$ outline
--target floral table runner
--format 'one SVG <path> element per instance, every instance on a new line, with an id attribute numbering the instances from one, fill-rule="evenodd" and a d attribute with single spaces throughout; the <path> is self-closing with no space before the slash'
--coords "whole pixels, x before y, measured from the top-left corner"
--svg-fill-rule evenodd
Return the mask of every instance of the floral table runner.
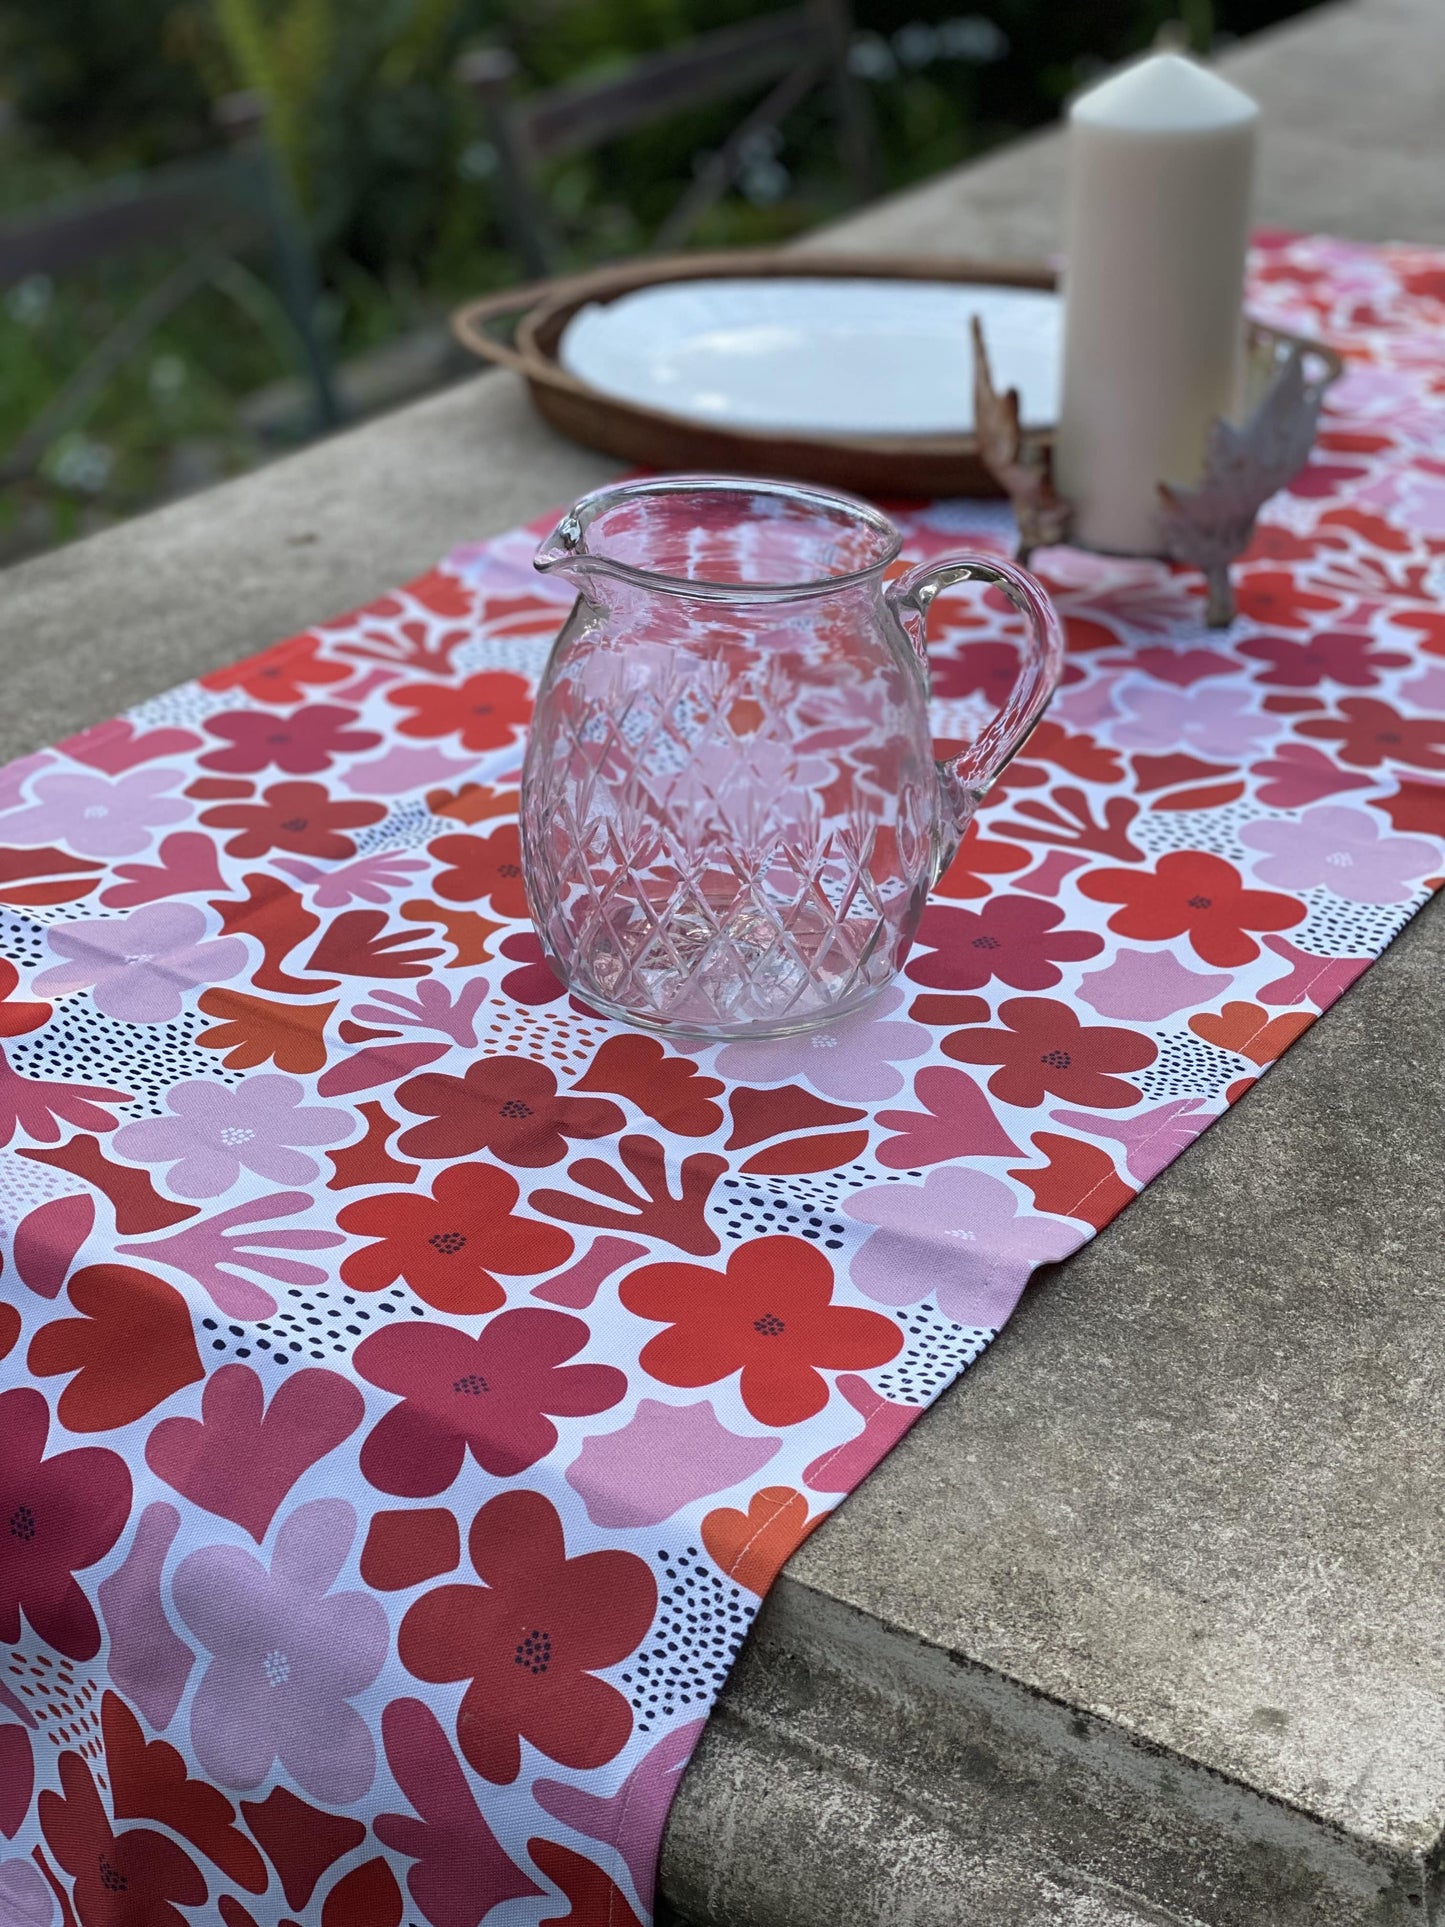
<path id="1" fill-rule="evenodd" d="M 864 1016 L 804 1038 L 686 1050 L 600 1020 L 562 992 L 526 920 L 515 790 L 532 684 L 565 605 L 530 569 L 526 532 L 463 551 L 395 595 L 14 764 L 0 775 L 0 1925 L 397 1927 L 645 1922 L 668 1801 L 761 1595 L 788 1554 L 991 1340 L 1035 1267 L 1079 1247 L 1252 1082 L 1377 955 L 1445 873 L 1445 255 L 1266 236 L 1254 260 L 1255 310 L 1330 337 L 1350 356 L 1313 461 L 1260 527 L 1229 633 L 1205 632 L 1195 577 L 1057 550 L 1041 559 L 1070 633 L 1065 687 L 942 881 L 900 983 Z M 942 607 L 933 663 L 940 735 L 965 736 L 1013 676 L 1012 646 Z M 904 515 L 911 559 L 1004 529 L 986 505 L 935 503 Z"/>

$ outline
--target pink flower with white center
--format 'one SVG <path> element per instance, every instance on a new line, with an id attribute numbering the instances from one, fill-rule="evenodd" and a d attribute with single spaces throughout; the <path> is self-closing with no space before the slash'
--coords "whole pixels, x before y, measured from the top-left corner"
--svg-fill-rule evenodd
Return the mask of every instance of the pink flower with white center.
<path id="1" fill-rule="evenodd" d="M 890 1020 L 889 1015 L 903 1000 L 904 992 L 893 987 L 856 1015 L 808 1032 L 755 1042 L 742 1041 L 724 1046 L 715 1066 L 726 1079 L 748 1083 L 780 1083 L 802 1078 L 829 1097 L 847 1101 L 891 1098 L 903 1089 L 905 1078 L 894 1066 L 921 1056 L 929 1049 L 929 1032 L 908 1020 Z"/>
<path id="2" fill-rule="evenodd" d="M 166 1181 L 178 1197 L 216 1198 L 233 1186 L 244 1169 L 280 1185 L 306 1184 L 318 1174 L 317 1161 L 297 1147 L 338 1144 L 353 1134 L 353 1114 L 337 1106 L 305 1105 L 306 1090 L 298 1079 L 284 1074 L 264 1073 L 246 1077 L 233 1088 L 206 1078 L 191 1078 L 173 1087 L 166 1096 L 170 1117 L 143 1119 L 124 1125 L 112 1140 L 117 1153 L 135 1162 L 171 1165 Z"/>
<path id="3" fill-rule="evenodd" d="M 240 974 L 248 965 L 247 945 L 238 937 L 208 938 L 206 913 L 193 904 L 182 902 L 146 903 L 124 917 L 74 920 L 49 927 L 48 946 L 66 960 L 42 971 L 32 986 L 38 995 L 49 997 L 90 988 L 97 1008 L 108 1016 L 139 1023 L 162 1023 L 179 1016 L 188 989 L 222 983 Z"/>
<path id="4" fill-rule="evenodd" d="M 1387 834 L 1376 815 L 1365 809 L 1325 804 L 1307 810 L 1298 818 L 1251 822 L 1239 832 L 1243 844 L 1265 854 L 1250 866 L 1258 880 L 1295 891 L 1320 886 L 1351 902 L 1382 905 L 1404 902 L 1414 894 L 1419 880 L 1442 867 L 1442 851 L 1432 840 Z"/>
<path id="5" fill-rule="evenodd" d="M 184 779 L 184 771 L 165 767 L 140 768 L 115 778 L 89 772 L 57 771 L 36 777 L 32 783 L 33 804 L 0 817 L 0 841 L 29 846 L 60 844 L 83 856 L 115 857 L 136 854 L 151 845 L 154 828 L 190 819 L 193 806 L 184 798 L 165 795 Z"/>
<path id="6" fill-rule="evenodd" d="M 1251 692 L 1230 686 L 1176 687 L 1153 683 L 1125 685 L 1117 694 L 1127 719 L 1113 727 L 1110 740 L 1118 747 L 1162 751 L 1187 749 L 1207 758 L 1236 760 L 1276 738 L 1284 726 L 1278 718 L 1253 710 Z"/>

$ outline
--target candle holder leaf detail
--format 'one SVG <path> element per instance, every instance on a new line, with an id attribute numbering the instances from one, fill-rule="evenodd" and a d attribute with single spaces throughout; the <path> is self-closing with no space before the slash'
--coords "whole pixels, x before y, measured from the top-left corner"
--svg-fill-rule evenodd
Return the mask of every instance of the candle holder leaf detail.
<path id="1" fill-rule="evenodd" d="M 1158 556 L 1201 569 L 1208 587 L 1206 622 L 1209 627 L 1228 627 L 1236 613 L 1229 565 L 1249 546 L 1259 509 L 1302 469 L 1313 444 L 1326 388 L 1344 371 L 1341 357 L 1325 346 L 1252 321 L 1246 324 L 1243 422 L 1236 424 L 1216 418 L 1209 431 L 1202 478 L 1192 489 L 1159 482 Z M 1000 394 L 994 386 L 982 327 L 976 318 L 972 324 L 976 427 L 981 459 L 1011 500 L 1018 528 L 1017 559 L 1026 564 L 1034 549 L 1069 541 L 1074 509 L 1053 485 L 1050 445 L 1041 434 L 1022 429 L 1017 389 Z"/>

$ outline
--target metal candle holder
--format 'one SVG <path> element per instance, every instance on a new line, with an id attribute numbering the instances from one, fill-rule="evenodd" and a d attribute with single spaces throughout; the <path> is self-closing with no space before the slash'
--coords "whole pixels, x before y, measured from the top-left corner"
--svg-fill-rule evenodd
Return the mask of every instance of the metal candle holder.
<path id="1" fill-rule="evenodd" d="M 1188 490 L 1159 482 L 1158 549 L 1148 553 L 1201 569 L 1208 587 L 1206 622 L 1209 627 L 1227 627 L 1236 614 L 1229 566 L 1249 545 L 1259 508 L 1302 469 L 1315 438 L 1325 389 L 1343 372 L 1343 360 L 1326 346 L 1250 320 L 1246 325 L 1242 423 L 1216 419 L 1209 429 L 1202 479 Z M 1019 531 L 1017 558 L 1026 563 L 1035 548 L 1069 542 L 1074 508 L 1053 486 L 1050 440 L 1021 426 L 1018 389 L 999 394 L 994 387 L 981 323 L 973 318 L 975 424 L 981 460 L 1011 500 Z"/>

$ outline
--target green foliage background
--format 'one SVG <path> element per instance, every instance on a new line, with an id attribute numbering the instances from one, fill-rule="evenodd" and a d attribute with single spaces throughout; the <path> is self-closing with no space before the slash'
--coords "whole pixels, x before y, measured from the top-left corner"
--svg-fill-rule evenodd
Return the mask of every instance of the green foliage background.
<path id="1" fill-rule="evenodd" d="M 214 149 L 214 100 L 240 87 L 259 91 L 318 249 L 327 292 L 325 321 L 340 355 L 354 354 L 439 317 L 457 297 L 516 277 L 498 231 L 478 113 L 451 77 L 464 47 L 505 38 L 536 86 L 622 67 L 637 54 L 773 8 L 778 0 L 8 0 L 0 17 L 0 93 L 11 109 L 0 135 L 0 215 L 43 202 L 83 182 Z M 1048 120 L 1090 72 L 1148 44 L 1164 19 L 1183 18 L 1200 49 L 1298 11 L 1311 0 L 971 0 L 854 0 L 855 23 L 865 37 L 888 186 L 897 188 Z M 236 286 L 199 293 L 107 391 L 80 429 L 47 458 L 45 486 L 0 492 L 0 555 L 65 535 L 255 459 L 259 448 L 237 419 L 236 400 L 283 372 L 265 284 L 242 267 Z M 673 120 L 562 168 L 548 184 L 556 220 L 576 262 L 640 248 L 689 181 L 695 156 L 724 138 L 740 110 L 730 106 Z M 110 320 L 167 266 L 163 259 L 80 277 L 74 286 L 15 289 L 0 310 L 0 455 Z M 732 195 L 695 234 L 699 244 L 777 240 L 844 209 L 848 196 L 821 101 L 796 114 L 749 195 Z"/>

